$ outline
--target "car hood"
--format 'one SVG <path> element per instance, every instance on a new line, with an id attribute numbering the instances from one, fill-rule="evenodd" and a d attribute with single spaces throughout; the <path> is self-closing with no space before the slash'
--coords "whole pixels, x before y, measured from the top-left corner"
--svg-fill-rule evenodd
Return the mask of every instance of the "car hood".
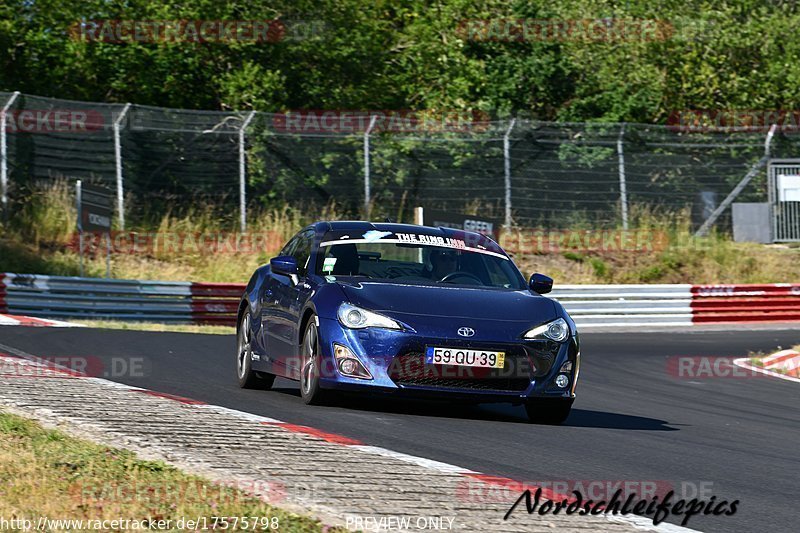
<path id="1" fill-rule="evenodd" d="M 347 298 L 352 304 L 390 316 L 413 326 L 420 323 L 437 319 L 459 319 L 523 323 L 527 324 L 544 322 L 557 316 L 557 309 L 553 301 L 548 298 L 525 291 L 492 290 L 460 287 L 409 285 L 376 282 L 339 283 Z"/>

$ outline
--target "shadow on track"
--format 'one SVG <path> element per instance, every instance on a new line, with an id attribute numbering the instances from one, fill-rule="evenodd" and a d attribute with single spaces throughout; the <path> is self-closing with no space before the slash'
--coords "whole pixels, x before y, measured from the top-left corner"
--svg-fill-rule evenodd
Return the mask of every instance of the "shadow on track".
<path id="1" fill-rule="evenodd" d="M 572 427 L 578 427 L 654 431 L 679 431 L 679 427 L 670 427 L 670 423 L 664 420 L 638 416 L 607 412 L 578 409 L 573 409 L 567 421 L 562 425 Z"/>
<path id="2" fill-rule="evenodd" d="M 478 420 L 528 424 L 528 419 L 522 407 L 508 404 L 476 404 L 431 400 L 372 397 L 351 394 L 339 396 L 329 408 L 339 408 L 365 412 L 374 412 L 404 415 Z M 616 413 L 573 408 L 572 413 L 562 427 L 616 429 L 646 431 L 679 431 L 678 427 L 670 427 L 669 421 L 645 417 Z M 273 387 L 270 392 L 283 394 L 300 398 L 299 388 L 290 387 Z M 307 409 L 319 409 L 310 405 Z"/>

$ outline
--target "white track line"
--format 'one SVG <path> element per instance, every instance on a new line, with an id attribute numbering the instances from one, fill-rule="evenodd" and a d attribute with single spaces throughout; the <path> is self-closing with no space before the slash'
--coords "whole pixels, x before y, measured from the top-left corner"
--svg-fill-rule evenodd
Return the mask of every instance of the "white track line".
<path id="1" fill-rule="evenodd" d="M 444 473 L 467 475 L 480 473 L 466 468 L 417 456 L 402 453 L 376 446 L 348 444 L 338 444 L 365 452 L 396 459 Z M 663 522 L 655 526 L 650 518 L 634 515 L 614 515 L 603 513 L 604 517 L 610 521 L 629 525 L 639 530 L 652 531 L 663 533 L 698 533 L 698 530 Z M 211 404 L 187 405 L 191 408 L 208 410 L 216 413 L 229 415 L 233 417 L 252 421 L 256 423 L 268 423 L 280 426 L 287 423 L 275 419 Z M 38 357 L 6 345 L 0 344 L 0 351 L 15 355 L 23 359 L 29 364 L 41 365 L 42 359 Z M 91 380 L 102 386 L 133 391 L 144 391 L 149 390 L 121 384 L 101 378 L 79 378 Z M 48 363 L 47 368 L 59 366 Z"/>
<path id="2" fill-rule="evenodd" d="M 276 419 L 258 415 L 220 406 L 208 404 L 192 405 L 192 407 L 207 410 L 221 414 L 229 415 L 234 418 L 251 421 L 259 423 L 277 424 L 275 425 L 285 424 L 285 422 Z"/>
<path id="3" fill-rule="evenodd" d="M 20 324 L 20 321 L 15 318 L 13 318 L 9 315 L 0 314 L 0 325 L 16 326 Z"/>
<path id="4" fill-rule="evenodd" d="M 85 327 L 84 325 L 80 324 L 57 320 L 45 319 L 36 317 L 24 316 L 20 315 L 0 314 L 0 325 L 11 326 L 45 327 Z"/>
<path id="5" fill-rule="evenodd" d="M 372 454 L 388 457 L 445 473 L 464 474 L 477 472 L 461 467 L 437 461 L 416 456 L 410 455 L 379 447 L 367 445 L 350 445 L 351 448 L 360 450 Z"/>

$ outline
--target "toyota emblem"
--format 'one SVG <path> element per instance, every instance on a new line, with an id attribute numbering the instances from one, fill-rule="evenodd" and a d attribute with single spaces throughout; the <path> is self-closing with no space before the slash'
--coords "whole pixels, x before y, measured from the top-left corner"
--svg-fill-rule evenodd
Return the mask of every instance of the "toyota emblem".
<path id="1" fill-rule="evenodd" d="M 458 335 L 459 335 L 463 337 L 470 337 L 474 336 L 475 332 L 476 331 L 472 328 L 468 327 L 462 327 L 457 330 Z"/>

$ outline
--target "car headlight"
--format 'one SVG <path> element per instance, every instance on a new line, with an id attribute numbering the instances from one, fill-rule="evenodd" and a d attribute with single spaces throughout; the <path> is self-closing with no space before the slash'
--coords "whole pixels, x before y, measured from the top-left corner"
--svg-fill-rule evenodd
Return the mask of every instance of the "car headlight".
<path id="1" fill-rule="evenodd" d="M 563 318 L 559 318 L 554 321 L 537 326 L 531 329 L 525 333 L 524 338 L 529 339 L 549 339 L 558 342 L 562 342 L 568 338 L 569 334 L 569 327 L 566 321 Z"/>
<path id="2" fill-rule="evenodd" d="M 395 321 L 387 317 L 353 305 L 348 303 L 343 303 L 339 307 L 337 315 L 340 322 L 343 326 L 354 329 L 360 329 L 370 327 L 377 327 L 389 329 L 402 329 L 400 325 Z"/>

